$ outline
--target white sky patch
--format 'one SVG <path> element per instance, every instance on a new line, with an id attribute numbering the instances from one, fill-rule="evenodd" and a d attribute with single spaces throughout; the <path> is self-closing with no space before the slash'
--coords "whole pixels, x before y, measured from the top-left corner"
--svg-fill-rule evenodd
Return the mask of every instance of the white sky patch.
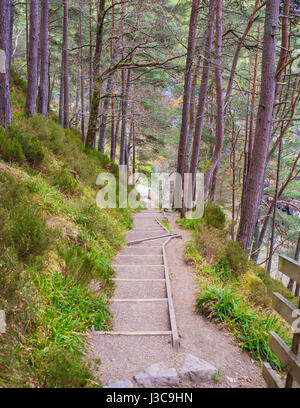
<path id="1" fill-rule="evenodd" d="M 0 49 L 0 74 L 5 74 L 6 72 L 6 56 L 5 51 Z"/>

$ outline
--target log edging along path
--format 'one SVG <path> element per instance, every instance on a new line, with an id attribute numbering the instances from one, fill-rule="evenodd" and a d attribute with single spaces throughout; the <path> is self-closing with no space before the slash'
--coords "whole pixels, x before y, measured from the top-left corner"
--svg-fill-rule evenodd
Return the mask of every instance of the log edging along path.
<path id="1" fill-rule="evenodd" d="M 156 298 L 134 299 L 130 298 L 118 299 L 111 299 L 111 303 L 124 303 L 128 302 L 137 304 L 147 302 L 151 303 L 167 302 L 170 325 L 171 330 L 149 331 L 105 331 L 94 332 L 95 334 L 102 335 L 129 336 L 159 336 L 172 335 L 172 343 L 175 350 L 179 351 L 180 344 L 173 301 L 171 286 L 166 253 L 166 247 L 171 240 L 175 238 L 181 238 L 179 235 L 170 233 L 166 227 L 162 225 L 158 218 L 154 218 L 160 228 L 161 228 L 168 233 L 160 235 L 127 242 L 127 248 L 144 242 L 167 238 L 162 244 L 157 246 L 161 248 L 162 252 L 162 255 L 145 255 L 141 254 L 137 255 L 117 255 L 120 257 L 132 256 L 137 258 L 150 256 L 155 257 L 161 257 L 163 261 L 163 264 L 158 265 L 164 269 L 164 279 L 146 279 L 140 278 L 131 279 L 133 278 L 122 279 L 114 278 L 115 283 L 122 282 L 130 282 L 134 283 L 139 282 L 165 282 L 167 297 L 165 298 Z M 115 267 L 130 267 L 131 265 L 125 264 L 115 264 Z M 141 265 L 133 265 L 132 266 L 152 267 L 157 265 Z M 152 231 L 146 228 L 143 231 Z M 142 218 L 148 218 L 146 217 L 137 217 L 137 219 Z M 141 231 L 140 229 L 135 229 L 135 231 Z M 153 229 L 153 231 L 157 231 L 157 228 Z M 140 246 L 139 248 L 144 248 Z"/>

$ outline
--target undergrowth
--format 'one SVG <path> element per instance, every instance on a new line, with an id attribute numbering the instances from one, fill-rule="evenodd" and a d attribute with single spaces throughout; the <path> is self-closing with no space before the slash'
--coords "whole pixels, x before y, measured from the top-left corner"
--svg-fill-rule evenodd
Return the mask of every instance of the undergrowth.
<path id="1" fill-rule="evenodd" d="M 6 130 L 0 129 L 0 308 L 6 311 L 7 329 L 5 334 L 0 334 L 0 387 L 93 387 L 101 385 L 92 375 L 85 356 L 86 346 L 85 334 L 88 329 L 109 330 L 111 318 L 107 300 L 112 295 L 113 287 L 111 261 L 125 242 L 124 234 L 132 225 L 131 212 L 126 209 L 103 210 L 96 207 L 97 175 L 101 172 L 113 172 L 118 178 L 118 167 L 106 156 L 84 147 L 77 131 L 65 130 L 59 126 L 53 114 L 47 122 L 40 114 L 28 119 L 24 112 L 24 91 L 26 84 L 13 72 L 12 101 L 12 126 Z"/>
<path id="2" fill-rule="evenodd" d="M 193 231 L 193 238 L 188 244 L 185 251 L 186 260 L 194 265 L 197 273 L 200 290 L 197 302 L 197 310 L 205 316 L 225 325 L 228 330 L 233 334 L 240 347 L 251 354 L 253 358 L 261 362 L 268 361 L 274 368 L 279 369 L 283 368 L 279 361 L 268 345 L 269 332 L 274 331 L 290 345 L 291 330 L 281 318 L 273 309 L 274 292 L 280 293 L 296 305 L 297 301 L 294 297 L 282 283 L 271 278 L 264 269 L 260 267 L 254 262 L 250 261 L 237 242 L 228 239 L 229 234 L 223 222 L 224 217 L 220 215 L 222 211 L 214 206 L 215 218 L 209 210 L 209 217 L 206 212 L 201 220 L 179 220 L 178 224 L 182 227 Z"/>

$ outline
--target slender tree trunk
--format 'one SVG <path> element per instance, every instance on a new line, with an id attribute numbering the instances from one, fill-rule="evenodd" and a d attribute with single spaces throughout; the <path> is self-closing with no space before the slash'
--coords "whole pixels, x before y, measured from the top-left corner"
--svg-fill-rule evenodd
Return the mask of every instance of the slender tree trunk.
<path id="1" fill-rule="evenodd" d="M 241 50 L 244 42 L 255 20 L 255 16 L 258 11 L 265 5 L 263 4 L 259 5 L 259 0 L 255 0 L 255 4 L 254 9 L 249 19 L 249 21 L 245 30 L 244 31 L 242 36 L 238 42 L 237 48 L 233 59 L 230 76 L 227 88 L 225 99 L 225 114 L 226 116 L 228 110 L 230 99 L 231 97 L 233 84 L 236 72 L 238 62 Z"/>
<path id="2" fill-rule="evenodd" d="M 80 2 L 80 21 L 79 36 L 80 54 L 80 76 L 81 96 L 81 123 L 82 141 L 84 145 L 85 143 L 85 106 L 84 89 L 85 85 L 84 80 L 84 61 L 83 57 L 82 38 L 82 5 Z"/>
<path id="3" fill-rule="evenodd" d="M 38 106 L 38 112 L 46 118 L 48 117 L 48 105 L 49 83 L 49 40 L 48 36 L 49 26 L 49 0 L 42 1 L 41 14 L 40 40 L 41 56 L 40 81 L 39 91 Z"/>
<path id="4" fill-rule="evenodd" d="M 127 73 L 127 77 L 125 81 L 125 73 L 124 71 L 123 80 L 124 84 L 123 89 L 124 87 L 124 92 L 122 100 L 122 117 L 121 136 L 120 157 L 120 165 L 126 165 L 126 160 L 127 138 L 127 127 L 128 111 L 129 99 L 130 91 L 131 71 L 132 70 L 128 69 Z"/>
<path id="5" fill-rule="evenodd" d="M 79 122 L 79 112 L 80 106 L 79 108 L 80 100 L 80 58 L 80 50 L 79 48 L 77 57 L 78 57 L 77 65 L 76 82 L 76 88 L 75 107 L 75 113 L 74 124 L 75 128 L 78 128 Z"/>
<path id="6" fill-rule="evenodd" d="M 232 121 L 232 152 L 231 156 L 232 158 L 231 162 L 232 170 L 232 216 L 231 233 L 231 237 L 233 241 L 235 238 L 235 233 L 236 205 L 236 145 L 237 139 L 235 135 L 235 130 L 234 121 Z"/>
<path id="7" fill-rule="evenodd" d="M 282 68 L 284 67 L 286 60 L 288 56 L 289 42 L 289 20 L 290 8 L 291 0 L 285 0 L 284 3 L 282 21 L 282 30 L 281 51 L 276 70 L 276 79 L 274 100 L 273 111 L 272 115 L 274 115 L 275 105 L 277 97 L 279 90 L 279 84 L 281 80 L 283 73 Z M 260 197 L 258 205 L 258 209 L 257 218 L 255 223 L 256 227 L 255 237 L 253 247 L 253 253 L 252 258 L 258 259 L 259 254 L 262 241 L 259 244 L 259 236 L 266 234 L 263 230 L 259 234 L 259 228 L 261 208 L 263 198 L 264 186 L 267 168 L 270 158 L 270 152 L 267 156 L 264 172 L 263 181 L 261 185 Z M 272 123 L 271 121 L 269 133 L 271 134 L 272 128 Z M 277 146 L 275 143 L 274 149 L 272 154 L 276 151 Z M 252 145 L 252 149 L 250 154 L 252 154 L 253 144 Z M 263 225 L 264 227 L 265 221 Z"/>
<path id="8" fill-rule="evenodd" d="M 104 149 L 106 136 L 106 131 L 108 111 L 110 102 L 110 96 L 112 92 L 113 85 L 114 75 L 115 74 L 111 73 L 108 79 L 106 89 L 106 94 L 107 96 L 104 101 L 102 114 L 100 118 L 100 124 L 99 147 L 99 151 L 104 153 Z M 122 3 L 122 11 L 117 38 L 115 42 L 112 56 L 111 61 L 111 68 L 116 64 L 119 52 L 121 39 L 123 35 L 125 17 L 126 3 Z"/>
<path id="9" fill-rule="evenodd" d="M 28 4 L 29 6 L 29 0 L 25 0 L 25 22 L 26 26 L 25 29 L 26 35 L 25 33 L 26 39 L 26 64 L 28 67 L 28 63 L 29 45 L 29 9 Z"/>
<path id="10" fill-rule="evenodd" d="M 63 104 L 64 118 L 63 123 L 65 128 L 69 128 L 70 124 L 69 115 L 69 52 L 68 48 L 69 30 L 69 17 L 68 0 L 64 0 L 64 6 L 63 29 L 63 57 L 62 55 L 63 63 L 63 75 L 64 95 Z"/>
<path id="11" fill-rule="evenodd" d="M 205 48 L 202 77 L 200 89 L 199 94 L 199 98 L 194 137 L 192 155 L 190 168 L 190 172 L 193 176 L 193 193 L 195 190 L 195 182 L 199 161 L 200 144 L 201 142 L 204 119 L 206 109 L 206 105 L 208 89 L 208 83 L 210 71 L 210 62 L 212 42 L 214 23 L 214 19 L 216 11 L 216 0 L 210 0 L 208 24 L 206 32 Z"/>
<path id="12" fill-rule="evenodd" d="M 200 54 L 197 59 L 197 61 L 196 65 L 194 69 L 191 88 L 190 110 L 189 121 L 189 125 L 187 141 L 185 152 L 185 172 L 189 171 L 191 155 L 191 150 L 195 125 L 195 114 L 196 100 L 197 88 L 197 84 L 200 68 L 202 58 Z"/>
<path id="13" fill-rule="evenodd" d="M 273 211 L 274 201 L 273 201 L 270 206 L 264 218 L 260 232 L 258 231 L 257 241 L 255 246 L 255 250 L 252 251 L 252 255 L 251 258 L 256 261 L 258 260 L 260 250 L 265 236 L 272 211 Z M 289 184 L 293 179 L 293 174 L 297 165 L 297 164 L 300 159 L 300 155 L 299 153 L 293 164 L 292 168 L 289 173 L 284 183 L 280 188 L 279 192 L 278 193 L 278 199 L 280 199 L 283 193 Z M 284 133 L 282 132 L 280 137 L 283 137 Z"/>
<path id="14" fill-rule="evenodd" d="M 262 80 L 261 95 L 258 112 L 255 136 L 253 150 L 253 159 L 250 165 L 247 183 L 245 191 L 245 198 L 242 206 L 240 222 L 238 234 L 238 240 L 242 245 L 244 250 L 249 250 L 252 244 L 258 212 L 259 203 L 265 168 L 269 144 L 271 124 L 272 120 L 275 94 L 275 88 L 276 78 L 274 73 L 275 69 L 276 48 L 277 38 L 276 39 L 278 25 L 280 0 L 269 1 L 266 4 L 265 26 L 262 63 Z"/>
<path id="15" fill-rule="evenodd" d="M 60 78 L 60 88 L 59 107 L 59 122 L 62 127 L 64 124 L 64 83 L 64 68 L 63 63 L 64 65 L 63 57 L 61 61 Z"/>
<path id="16" fill-rule="evenodd" d="M 213 174 L 212 181 L 210 189 L 210 192 L 209 201 L 214 202 L 215 202 L 216 198 L 217 186 L 218 178 L 219 168 L 219 164 L 218 164 Z"/>
<path id="17" fill-rule="evenodd" d="M 115 160 L 116 158 L 116 151 L 118 140 L 120 126 L 121 120 L 122 111 L 121 106 L 119 106 L 118 113 L 114 135 L 114 142 L 112 150 L 112 160 Z"/>
<path id="18" fill-rule="evenodd" d="M 282 152 L 282 137 L 281 137 L 279 145 L 278 154 L 278 159 L 277 170 L 276 179 L 275 194 L 273 200 L 274 203 L 273 208 L 273 213 L 272 228 L 270 246 L 270 252 L 267 269 L 268 273 L 271 274 L 272 262 L 274 249 L 275 239 L 276 218 L 277 210 L 278 196 L 280 177 L 281 158 Z"/>
<path id="19" fill-rule="evenodd" d="M 88 128 L 86 144 L 88 147 L 92 148 L 95 146 L 97 127 L 99 107 L 101 91 L 101 83 L 102 79 L 100 77 L 100 64 L 102 52 L 103 44 L 103 27 L 105 12 L 105 0 L 100 0 L 98 15 L 97 26 L 97 32 L 96 47 L 95 51 L 93 68 L 94 80 L 94 88 Z"/>
<path id="20" fill-rule="evenodd" d="M 257 51 L 256 49 L 256 52 L 254 65 L 253 82 L 252 95 L 251 102 L 250 123 L 249 135 L 248 150 L 248 161 L 247 168 L 249 169 L 251 161 L 253 148 L 253 144 L 254 138 L 253 139 L 254 127 L 254 114 L 256 101 L 257 83 L 257 77 L 258 67 L 259 57 L 260 35 L 260 26 L 258 26 Z"/>
<path id="21" fill-rule="evenodd" d="M 136 138 L 135 127 L 135 123 L 133 119 L 132 125 L 133 127 L 132 132 L 132 149 L 133 153 L 132 164 L 133 184 L 134 186 L 135 184 L 136 164 Z"/>
<path id="22" fill-rule="evenodd" d="M 199 12 L 200 0 L 193 0 L 192 4 L 192 8 L 190 18 L 189 33 L 187 55 L 185 73 L 184 87 L 183 104 L 180 137 L 178 152 L 177 172 L 182 175 L 184 171 L 184 161 L 188 132 L 189 114 L 190 110 L 191 88 L 192 68 L 194 59 L 195 47 L 195 42 Z"/>
<path id="23" fill-rule="evenodd" d="M 89 102 L 90 112 L 92 108 L 93 88 L 94 81 L 93 80 L 94 76 L 93 67 L 93 45 L 92 47 L 93 41 L 93 34 L 92 21 L 93 7 L 92 0 L 89 0 L 89 35 L 90 39 L 89 56 Z"/>
<path id="24" fill-rule="evenodd" d="M 26 105 L 26 112 L 29 117 L 36 114 L 37 95 L 38 83 L 38 38 L 39 16 L 39 4 L 38 0 L 30 0 L 30 25 L 29 42 L 28 65 L 27 69 L 28 73 L 28 83 Z"/>
<path id="25" fill-rule="evenodd" d="M 113 153 L 115 149 L 114 145 L 115 141 L 114 135 L 115 137 L 115 114 L 114 93 L 114 82 L 113 80 L 112 86 L 110 102 L 111 108 L 111 146 L 110 157 L 113 162 L 115 160 L 114 153 Z M 115 33 L 115 7 L 113 7 L 112 16 L 112 34 L 114 37 Z M 110 45 L 110 55 L 111 59 L 113 58 L 114 44 L 114 40 L 112 37 Z M 112 0 L 112 6 L 114 6 L 114 0 Z"/>
<path id="26" fill-rule="evenodd" d="M 215 170 L 218 166 L 220 159 L 223 147 L 224 133 L 224 97 L 223 90 L 222 65 L 222 37 L 223 33 L 222 22 L 222 0 L 218 0 L 216 18 L 216 50 L 217 64 L 215 68 L 215 73 L 217 100 L 217 138 L 215 147 L 210 168 L 206 171 L 204 184 L 205 196 L 207 196 L 212 179 Z"/>
<path id="27" fill-rule="evenodd" d="M 1 0 L 0 3 L 0 126 L 6 127 L 11 121 L 11 107 L 10 103 L 9 80 L 9 74 L 10 52 L 10 48 L 9 44 L 10 38 L 9 34 L 10 30 L 9 22 L 10 20 L 10 12 L 11 0 Z"/>
<path id="28" fill-rule="evenodd" d="M 9 14 L 10 27 L 9 46 L 9 71 L 11 66 L 12 52 L 12 45 L 13 37 L 14 25 L 15 7 L 14 3 L 11 0 L 10 3 L 10 16 Z"/>

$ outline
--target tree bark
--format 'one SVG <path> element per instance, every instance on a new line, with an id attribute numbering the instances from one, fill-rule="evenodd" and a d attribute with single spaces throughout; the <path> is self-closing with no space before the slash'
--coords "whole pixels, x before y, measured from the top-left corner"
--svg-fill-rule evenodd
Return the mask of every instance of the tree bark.
<path id="1" fill-rule="evenodd" d="M 119 132 L 121 120 L 122 111 L 121 106 L 119 106 L 118 111 L 118 115 L 115 128 L 114 134 L 112 135 L 113 137 L 113 143 L 111 155 L 112 160 L 115 161 L 116 157 L 116 149 L 118 141 Z"/>
<path id="2" fill-rule="evenodd" d="M 188 172 L 190 165 L 192 141 L 193 141 L 193 136 L 195 125 L 195 114 L 196 100 L 197 88 L 197 84 L 200 68 L 202 58 L 200 54 L 197 59 L 197 61 L 196 65 L 194 69 L 191 88 L 190 113 L 189 114 L 189 125 L 188 134 L 185 152 L 185 172 Z"/>
<path id="3" fill-rule="evenodd" d="M 110 102 L 110 96 L 112 92 L 114 76 L 113 71 L 108 78 L 106 89 L 106 94 L 107 96 L 104 101 L 102 114 L 100 117 L 100 123 L 99 146 L 99 151 L 104 154 L 104 150 L 106 135 L 106 131 L 108 111 Z M 123 35 L 125 17 L 126 3 L 122 3 L 122 12 L 118 31 L 117 38 L 114 45 L 113 52 L 111 60 L 111 68 L 116 64 L 119 52 L 121 39 Z"/>
<path id="4" fill-rule="evenodd" d="M 198 107 L 195 128 L 193 146 L 191 162 L 190 169 L 190 173 L 192 173 L 193 179 L 192 187 L 194 193 L 195 189 L 195 185 L 196 173 L 198 168 L 199 160 L 200 145 L 202 136 L 203 125 L 204 121 L 204 117 L 206 109 L 206 104 L 208 89 L 208 83 L 210 71 L 210 62 L 212 42 L 214 23 L 214 19 L 216 11 L 216 0 L 210 0 L 209 13 L 208 24 L 206 32 L 205 48 L 202 77 L 200 86 Z"/>
<path id="5" fill-rule="evenodd" d="M 123 78 L 124 86 L 123 85 L 124 90 L 122 98 L 122 117 L 121 136 L 120 157 L 120 165 L 124 165 L 126 164 L 126 160 L 127 138 L 127 127 L 128 109 L 129 103 L 130 87 L 131 75 L 131 71 L 132 70 L 128 69 L 127 74 L 127 79 Z M 125 77 L 125 70 L 123 76 Z"/>
<path id="6" fill-rule="evenodd" d="M 101 78 L 99 77 L 100 73 L 100 64 L 102 52 L 103 44 L 103 27 L 105 12 L 105 0 L 100 0 L 100 4 L 98 13 L 97 26 L 97 33 L 96 46 L 93 66 L 94 86 L 91 109 L 90 110 L 90 115 L 88 129 L 86 141 L 86 145 L 91 148 L 95 146 L 97 127 L 98 115 L 100 99 L 101 91 Z"/>
<path id="7" fill-rule="evenodd" d="M 276 218 L 277 212 L 278 197 L 280 177 L 281 160 L 282 152 L 282 138 L 281 136 L 280 140 L 278 152 L 278 160 L 276 178 L 275 194 L 273 200 L 274 203 L 273 208 L 273 213 L 272 228 L 270 246 L 270 252 L 267 269 L 268 273 L 271 274 L 272 262 L 274 249 L 275 239 Z"/>
<path id="8" fill-rule="evenodd" d="M 10 6 L 11 0 L 4 0 L 0 2 L 0 44 L 1 60 L 3 57 L 3 61 L 0 61 L 1 68 L 0 73 L 0 126 L 6 127 L 10 124 L 11 120 L 11 107 L 10 103 L 9 80 L 9 63 L 10 59 L 9 50 L 10 50 L 9 43 L 9 33 L 10 29 L 9 25 L 10 17 Z"/>
<path id="9" fill-rule="evenodd" d="M 63 29 L 63 52 L 62 56 L 63 62 L 63 82 L 64 90 L 63 107 L 64 115 L 63 124 L 65 128 L 69 128 L 70 124 L 69 115 L 69 52 L 68 48 L 69 32 L 69 19 L 68 0 L 64 0 L 64 6 Z"/>
<path id="10" fill-rule="evenodd" d="M 80 23 L 79 32 L 80 52 L 80 76 L 81 96 L 81 123 L 82 141 L 84 145 L 85 143 L 85 109 L 84 88 L 84 84 L 85 86 L 84 79 L 84 62 L 83 58 L 82 37 L 82 5 L 80 2 Z"/>
<path id="11" fill-rule="evenodd" d="M 191 88 L 192 68 L 194 59 L 195 47 L 195 42 L 199 12 L 200 0 L 193 0 L 189 26 L 189 33 L 186 64 L 185 70 L 184 91 L 183 100 L 182 119 L 181 123 L 180 140 L 179 142 L 178 153 L 177 172 L 182 175 L 184 171 L 184 161 L 188 132 L 189 114 L 190 110 Z"/>
<path id="12" fill-rule="evenodd" d="M 218 0 L 216 18 L 216 62 L 217 64 L 215 68 L 216 91 L 217 97 L 217 138 L 215 147 L 212 159 L 212 163 L 210 167 L 205 174 L 204 186 L 205 196 L 208 194 L 214 172 L 217 167 L 218 167 L 223 147 L 224 135 L 224 98 L 223 89 L 222 66 L 222 37 L 223 33 L 222 22 L 222 0 Z"/>
<path id="13" fill-rule="evenodd" d="M 64 82 L 64 72 L 63 59 L 62 57 L 60 72 L 60 88 L 59 107 L 59 122 L 62 127 L 64 123 Z"/>
<path id="14" fill-rule="evenodd" d="M 279 90 L 279 82 L 281 81 L 283 73 L 282 69 L 285 63 L 288 56 L 289 42 L 289 22 L 290 6 L 291 0 L 285 0 L 284 3 L 282 21 L 282 30 L 281 51 L 276 70 L 276 80 L 274 101 L 273 112 L 273 116 L 276 101 Z M 259 223 L 261 210 L 261 206 L 263 198 L 264 184 L 268 164 L 271 157 L 274 153 L 278 145 L 275 142 L 274 148 L 268 154 L 265 166 L 263 181 L 261 185 L 260 197 L 259 202 L 258 208 L 259 208 L 256 221 L 256 229 L 255 238 L 253 246 L 254 251 L 253 252 L 252 258 L 257 259 L 259 255 L 260 249 L 262 242 L 258 242 L 258 237 L 265 234 L 265 231 L 259 232 Z M 272 130 L 272 123 L 270 123 L 270 135 Z M 252 155 L 253 145 L 252 143 L 252 149 L 250 152 Z M 249 141 L 251 142 L 253 138 Z M 265 221 L 263 225 L 264 228 Z"/>
<path id="15" fill-rule="evenodd" d="M 245 193 L 245 198 L 242 204 L 241 215 L 238 234 L 238 240 L 241 244 L 244 250 L 248 251 L 251 247 L 254 234 L 258 211 L 261 190 L 264 179 L 264 174 L 270 138 L 270 133 L 274 104 L 276 79 L 275 70 L 275 65 L 277 38 L 276 39 L 278 25 L 280 0 L 269 1 L 266 4 L 265 24 L 262 61 L 262 79 L 261 94 L 258 112 L 255 136 L 253 150 L 253 158 L 250 165 Z"/>
<path id="16" fill-rule="evenodd" d="M 90 39 L 89 56 L 89 102 L 90 110 L 91 112 L 93 93 L 93 83 L 94 85 L 93 76 L 94 76 L 93 69 L 93 48 L 92 43 L 93 45 L 93 34 L 92 19 L 93 7 L 92 0 L 89 0 L 89 35 Z"/>
<path id="17" fill-rule="evenodd" d="M 249 19 L 249 21 L 245 30 L 244 31 L 242 36 L 238 42 L 238 43 L 233 60 L 231 70 L 230 76 L 227 88 L 225 99 L 225 114 L 226 116 L 228 110 L 230 99 L 232 93 L 232 89 L 235 75 L 240 54 L 243 44 L 255 20 L 255 16 L 258 11 L 265 5 L 263 4 L 259 5 L 259 0 L 255 0 L 255 4 L 254 9 Z"/>
<path id="18" fill-rule="evenodd" d="M 45 0 L 42 2 L 41 13 L 40 42 L 41 54 L 40 82 L 39 90 L 38 107 L 38 112 L 46 118 L 48 117 L 48 105 L 49 83 L 49 40 L 48 36 L 49 24 L 49 0 Z"/>
<path id="19" fill-rule="evenodd" d="M 26 105 L 26 112 L 29 117 L 36 114 L 37 93 L 38 83 L 38 37 L 39 15 L 39 4 L 38 0 L 30 0 L 30 25 L 29 40 L 28 63 L 27 69 L 28 73 L 28 83 Z"/>

